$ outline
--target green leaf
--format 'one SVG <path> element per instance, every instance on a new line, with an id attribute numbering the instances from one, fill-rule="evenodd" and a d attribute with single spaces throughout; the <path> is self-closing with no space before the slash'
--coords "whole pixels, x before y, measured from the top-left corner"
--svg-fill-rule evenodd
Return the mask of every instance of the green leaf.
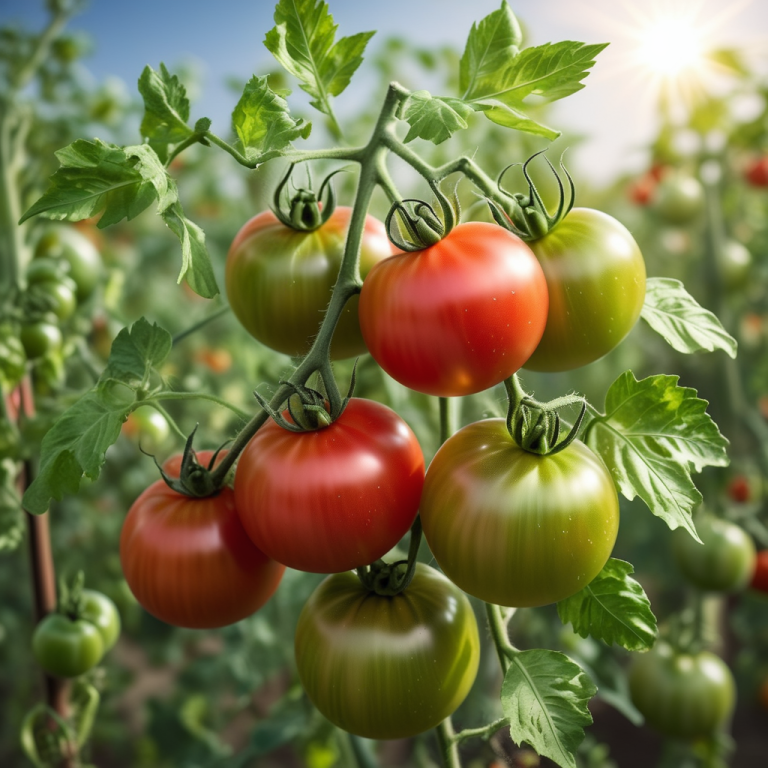
<path id="1" fill-rule="evenodd" d="M 653 646 L 657 633 L 657 623 L 648 599 L 639 583 L 629 576 L 634 570 L 631 564 L 617 559 L 609 559 L 600 574 L 584 589 L 557 604 L 558 613 L 563 623 L 572 623 L 575 632 L 585 638 L 589 635 L 610 645 L 617 644 L 630 651 L 647 650 Z"/>
<path id="2" fill-rule="evenodd" d="M 449 138 L 454 132 L 468 127 L 467 118 L 474 111 L 473 107 L 456 98 L 432 97 L 427 91 L 421 90 L 410 94 L 404 107 L 402 117 L 409 123 L 410 128 L 404 140 L 405 144 L 416 138 L 422 138 L 438 144 Z"/>
<path id="3" fill-rule="evenodd" d="M 188 125 L 190 106 L 185 89 L 176 76 L 170 74 L 165 65 L 161 63 L 159 73 L 147 65 L 138 80 L 138 89 L 144 101 L 145 111 L 141 126 L 141 134 L 151 141 L 161 144 L 177 144 L 189 137 L 194 132 Z"/>
<path id="4" fill-rule="evenodd" d="M 501 8 L 493 12 L 477 23 L 473 24 L 460 63 L 460 77 L 459 86 L 464 98 L 470 98 L 473 92 L 484 92 L 494 87 L 486 84 L 494 82 L 499 72 L 504 70 L 519 53 L 522 37 L 520 26 L 507 1 L 503 0 Z"/>
<path id="5" fill-rule="evenodd" d="M 233 112 L 232 119 L 234 128 L 244 148 L 246 156 L 250 161 L 271 150 L 280 150 L 298 138 L 307 138 L 311 130 L 311 123 L 307 123 L 302 119 L 295 119 L 290 116 L 287 101 L 268 87 L 268 76 L 260 77 L 254 76 L 246 85 L 243 94 Z"/>
<path id="6" fill-rule="evenodd" d="M 664 338 L 677 351 L 688 354 L 700 351 L 724 350 L 731 358 L 736 358 L 737 342 L 724 328 L 715 315 L 702 307 L 687 292 L 679 280 L 668 278 L 649 278 L 646 283 L 646 296 L 641 316 L 651 328 Z"/>
<path id="7" fill-rule="evenodd" d="M 299 79 L 301 88 L 312 97 L 311 104 L 321 112 L 333 118 L 329 97 L 339 95 L 348 85 L 352 76 L 362 61 L 362 56 L 368 41 L 375 32 L 365 32 L 342 38 L 334 43 L 337 27 L 328 11 L 328 5 L 320 0 L 279 0 L 274 13 L 275 27 L 266 34 L 265 45 L 285 69 Z"/>
<path id="8" fill-rule="evenodd" d="M 612 384 L 606 396 L 605 415 L 596 418 L 587 425 L 585 442 L 602 457 L 622 494 L 630 500 L 639 495 L 654 514 L 660 517 L 673 529 L 682 526 L 698 540 L 691 517 L 692 510 L 702 499 L 691 479 L 691 472 L 699 472 L 706 466 L 727 466 L 726 441 L 706 411 L 707 401 L 697 398 L 695 389 L 677 386 L 677 376 L 655 375 L 639 381 L 628 370 Z"/>
<path id="9" fill-rule="evenodd" d="M 218 294 L 219 290 L 205 242 L 205 233 L 200 227 L 186 218 L 184 214 L 180 203 L 176 203 L 161 213 L 166 224 L 178 238 L 182 247 L 182 266 L 177 282 L 185 279 L 191 288 L 199 295 L 206 298 L 212 298 Z"/>
<path id="10" fill-rule="evenodd" d="M 3 459 L 0 463 L 0 552 L 16 550 L 23 538 L 25 527 L 24 517 L 22 513 L 21 502 L 16 483 L 18 470 L 15 462 L 10 459 Z"/>
<path id="11" fill-rule="evenodd" d="M 506 673 L 501 692 L 502 711 L 510 721 L 511 738 L 519 745 L 526 742 L 541 755 L 549 758 L 564 768 L 576 768 L 574 754 L 584 735 L 583 728 L 593 721 L 586 705 L 597 689 L 581 668 L 562 653 L 546 650 L 528 650 L 514 656 Z"/>
<path id="12" fill-rule="evenodd" d="M 79 140 L 55 153 L 62 167 L 52 175 L 48 190 L 23 216 L 20 223 L 36 215 L 41 215 L 51 219 L 77 221 L 93 216 L 104 211 L 98 226 L 102 228 L 126 218 L 131 220 L 158 199 L 161 211 L 177 198 L 176 188 L 153 149 L 145 145 L 123 148 L 96 139 L 92 141 Z"/>
<path id="13" fill-rule="evenodd" d="M 483 112 L 487 118 L 498 125 L 553 140 L 560 136 L 561 132 L 540 123 L 520 111 L 503 104 L 492 104 L 478 104 L 474 105 L 477 110 Z"/>
<path id="14" fill-rule="evenodd" d="M 35 514 L 45 513 L 52 498 L 60 500 L 64 494 L 76 494 L 83 474 L 96 480 L 104 463 L 106 450 L 117 440 L 123 423 L 129 414 L 141 401 L 137 393 L 138 388 L 146 390 L 152 370 L 161 365 L 171 350 L 171 336 L 167 331 L 140 318 L 130 329 L 124 328 L 114 341 L 107 366 L 95 386 L 65 411 L 43 438 L 39 471 L 23 497 L 24 508 Z"/>

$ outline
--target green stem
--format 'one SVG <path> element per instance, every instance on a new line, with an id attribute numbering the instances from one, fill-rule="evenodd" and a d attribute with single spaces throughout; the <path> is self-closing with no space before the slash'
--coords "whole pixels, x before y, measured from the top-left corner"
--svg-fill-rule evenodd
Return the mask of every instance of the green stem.
<path id="1" fill-rule="evenodd" d="M 187 337 L 206 325 L 223 316 L 231 311 L 231 307 L 227 305 L 220 308 L 214 312 L 173 337 L 172 344 L 174 346 Z"/>
<path id="2" fill-rule="evenodd" d="M 217 404 L 228 409 L 244 421 L 248 421 L 249 415 L 231 404 L 227 401 L 214 395 L 203 392 L 178 392 L 165 390 L 153 394 L 141 402 L 144 404 L 154 406 L 159 401 L 174 400 L 178 401 L 189 400 L 206 400 Z"/>
<path id="3" fill-rule="evenodd" d="M 454 432 L 455 428 L 451 404 L 451 401 L 445 397 L 439 397 L 440 426 L 439 437 L 441 446 Z"/>
<path id="4" fill-rule="evenodd" d="M 455 733 L 450 716 L 439 724 L 435 729 L 439 745 L 445 768 L 461 768 L 461 763 L 458 751 Z"/>
<path id="5" fill-rule="evenodd" d="M 518 651 L 509 640 L 508 633 L 507 623 L 513 614 L 509 613 L 506 618 L 502 615 L 502 611 L 500 607 L 492 604 L 486 603 L 486 613 L 492 637 L 503 673 L 506 674 L 510 659 L 517 655 Z"/>
<path id="6" fill-rule="evenodd" d="M 185 443 L 188 436 L 184 434 L 184 433 L 173 418 L 164 407 L 157 402 L 150 402 L 144 401 L 148 407 L 152 407 L 164 417 L 171 428 Z"/>
<path id="7" fill-rule="evenodd" d="M 485 726 L 471 729 L 465 729 L 455 734 L 454 738 L 457 743 L 473 738 L 480 738 L 486 740 L 492 736 L 500 729 L 509 723 L 509 718 L 502 717 Z"/>

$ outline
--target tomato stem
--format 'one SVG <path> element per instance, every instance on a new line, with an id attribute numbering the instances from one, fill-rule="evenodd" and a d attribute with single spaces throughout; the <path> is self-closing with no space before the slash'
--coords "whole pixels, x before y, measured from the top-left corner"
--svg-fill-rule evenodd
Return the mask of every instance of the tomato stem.
<path id="1" fill-rule="evenodd" d="M 514 658 L 519 652 L 509 640 L 508 631 L 508 623 L 512 616 L 515 609 L 511 609 L 503 616 L 501 607 L 497 605 L 486 603 L 486 613 L 492 637 L 503 673 L 506 674 L 510 659 Z"/>
<path id="2" fill-rule="evenodd" d="M 456 736 L 450 716 L 437 725 L 435 730 L 441 754 L 444 762 L 445 768 L 461 768 L 461 763 L 459 755 Z"/>
<path id="3" fill-rule="evenodd" d="M 454 734 L 454 741 L 459 743 L 472 738 L 478 738 L 487 740 L 503 727 L 509 724 L 509 719 L 504 716 L 482 727 L 466 729 Z"/>
<path id="4" fill-rule="evenodd" d="M 188 328 L 175 335 L 172 340 L 172 345 L 174 346 L 190 335 L 217 319 L 231 312 L 231 307 L 227 305 L 220 308 L 194 324 Z"/>

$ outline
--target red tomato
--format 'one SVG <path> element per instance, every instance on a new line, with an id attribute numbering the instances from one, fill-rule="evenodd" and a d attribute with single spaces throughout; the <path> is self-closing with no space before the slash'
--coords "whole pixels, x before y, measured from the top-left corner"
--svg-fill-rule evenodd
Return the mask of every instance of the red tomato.
<path id="1" fill-rule="evenodd" d="M 382 368 L 396 380 L 415 391 L 441 396 L 462 396 L 485 390 L 515 373 L 535 350 L 545 329 L 549 302 L 546 280 L 542 269 L 530 248 L 512 233 L 495 224 L 472 222 L 459 225 L 440 242 L 420 251 L 395 255 L 375 265 L 364 282 L 359 303 L 360 326 L 368 349 Z"/>
<path id="2" fill-rule="evenodd" d="M 762 188 L 768 187 L 768 156 L 762 156 L 751 161 L 747 166 L 744 173 L 745 177 L 749 184 L 755 187 Z"/>
<path id="3" fill-rule="evenodd" d="M 628 196 L 633 203 L 640 206 L 644 206 L 649 205 L 653 197 L 656 185 L 656 180 L 649 174 L 647 174 L 635 180 L 628 186 Z"/>
<path id="4" fill-rule="evenodd" d="M 234 623 L 250 615 L 267 602 L 276 589 L 284 571 L 284 566 L 268 558 L 249 539 L 236 513 L 234 492 L 226 486 L 218 495 L 200 499 L 188 497 L 173 490 L 161 479 L 145 490 L 129 510 L 121 532 L 120 553 L 124 575 L 135 597 L 147 611 L 167 623 L 188 628 L 215 628 Z M 178 475 L 182 457 L 176 455 L 163 465 L 168 474 Z M 200 463 L 206 465 L 212 455 L 209 450 L 198 453 Z"/>
<path id="5" fill-rule="evenodd" d="M 240 519 L 254 543 L 269 556 L 291 568 L 318 573 L 335 573 L 370 564 L 396 545 L 415 520 L 424 480 L 424 458 L 416 437 L 404 421 L 389 408 L 373 401 L 353 398 L 339 419 L 327 427 L 304 433 L 289 432 L 271 421 L 260 429 L 239 457 L 235 483 L 235 500 Z"/>
<path id="6" fill-rule="evenodd" d="M 751 588 L 768 593 L 768 550 L 760 550 L 757 554 L 754 571 L 750 583 Z"/>
<path id="7" fill-rule="evenodd" d="M 748 479 L 742 475 L 738 475 L 730 481 L 728 488 L 728 495 L 734 502 L 743 503 L 749 501 L 750 497 L 750 488 Z"/>

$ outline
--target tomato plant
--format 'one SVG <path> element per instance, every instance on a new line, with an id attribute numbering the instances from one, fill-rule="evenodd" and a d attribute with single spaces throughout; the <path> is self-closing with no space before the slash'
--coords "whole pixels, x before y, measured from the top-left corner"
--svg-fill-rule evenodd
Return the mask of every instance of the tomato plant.
<path id="1" fill-rule="evenodd" d="M 768 593 L 768 550 L 764 549 L 757 552 L 754 569 L 751 575 L 750 586 L 756 590 Z"/>
<path id="2" fill-rule="evenodd" d="M 424 480 L 424 458 L 417 439 L 406 423 L 389 408 L 373 401 L 352 398 L 339 419 L 328 427 L 306 432 L 290 432 L 272 422 L 261 428 L 240 456 L 235 481 L 235 501 L 243 526 L 256 546 L 275 560 L 295 569 L 320 573 L 332 573 L 365 565 L 385 555 L 407 532 L 416 516 Z"/>
<path id="3" fill-rule="evenodd" d="M 204 498 L 194 498 L 183 495 L 159 480 L 146 489 L 133 504 L 125 519 L 120 539 L 120 554 L 124 575 L 135 597 L 148 612 L 170 624 L 191 628 L 221 627 L 243 619 L 258 610 L 275 593 L 285 568 L 262 553 L 248 538 L 236 511 L 233 490 L 224 487 L 217 495 Z M 166 471 L 172 475 L 178 472 L 182 458 L 176 456 L 166 464 Z M 212 452 L 203 451 L 198 454 L 199 461 L 204 463 L 211 459 Z"/>
<path id="4" fill-rule="evenodd" d="M 40 622 L 34 632 L 32 646 L 35 659 L 46 672 L 57 677 L 68 678 L 80 676 L 96 665 L 100 660 L 105 650 L 101 632 L 95 624 L 83 619 L 73 619 L 58 613 L 51 613 Z"/>
<path id="5" fill-rule="evenodd" d="M 739 525 L 710 516 L 701 516 L 696 521 L 696 529 L 702 541 L 701 545 L 686 532 L 676 532 L 673 542 L 676 561 L 686 578 L 694 585 L 704 590 L 726 591 L 742 589 L 747 585 L 754 571 L 756 554 L 754 544 L 750 536 Z"/>
<path id="6" fill-rule="evenodd" d="M 82 601 L 80 614 L 82 619 L 94 625 L 100 633 L 105 653 L 113 647 L 119 637 L 121 625 L 120 618 L 116 605 L 110 598 L 98 591 L 85 589 L 82 593 Z"/>
<path id="7" fill-rule="evenodd" d="M 35 258 L 61 259 L 69 265 L 68 275 L 75 283 L 77 300 L 81 302 L 89 298 L 100 281 L 103 268 L 100 254 L 89 238 L 72 227 L 56 226 L 45 231 L 36 244 Z"/>
<path id="8" fill-rule="evenodd" d="M 622 224 L 604 213 L 589 209 L 575 208 L 547 235 L 530 244 L 543 268 L 549 293 L 549 308 L 544 335 L 524 367 L 539 371 L 561 371 L 574 369 L 599 359 L 619 344 L 632 329 L 639 317 L 645 298 L 646 271 L 642 254 L 631 234 Z"/>
<path id="9" fill-rule="evenodd" d="M 548 296 L 544 274 L 529 247 L 513 234 L 493 224 L 471 222 L 458 226 L 437 243 L 418 252 L 398 254 L 377 265 L 365 279 L 360 298 L 360 323 L 365 342 L 374 359 L 391 376 L 409 388 L 432 395 L 447 396 L 467 395 L 487 389 L 513 374 L 525 363 L 539 342 L 547 319 Z"/>
<path id="10" fill-rule="evenodd" d="M 270 211 L 263 212 L 248 221 L 236 235 L 229 250 L 226 268 L 226 288 L 231 307 L 243 326 L 257 339 L 272 349 L 293 356 L 305 354 L 318 330 L 341 265 L 351 208 L 341 206 L 336 208 L 326 223 L 311 232 L 295 231 L 284 224 Z M 348 301 L 336 329 L 330 354 L 337 360 L 366 352 L 357 317 L 358 299 Z M 394 252 L 381 222 L 367 215 L 360 256 L 360 271 L 363 279 L 373 266 Z"/>
<path id="11" fill-rule="evenodd" d="M 26 354 L 29 359 L 34 359 L 42 357 L 49 353 L 57 352 L 61 347 L 63 340 L 61 332 L 58 326 L 46 320 L 42 320 L 21 325 L 20 338 Z"/>
<path id="12" fill-rule="evenodd" d="M 735 700 L 735 684 L 728 666 L 718 657 L 710 652 L 686 653 L 676 652 L 666 643 L 659 643 L 656 648 L 635 658 L 628 676 L 632 700 L 650 726 L 668 736 L 683 739 L 703 738 L 724 727 L 732 711 Z"/>
<path id="13" fill-rule="evenodd" d="M 420 508 L 424 534 L 438 563 L 447 576 L 468 593 L 492 604 L 522 607 L 543 605 L 561 600 L 584 588 L 602 569 L 610 555 L 618 532 L 619 514 L 618 499 L 611 477 L 600 458 L 578 440 L 559 453 L 543 457 L 521 449 L 511 438 L 503 419 L 490 419 L 466 426 L 444 443 L 429 466 Z"/>
<path id="14" fill-rule="evenodd" d="M 686 224 L 696 218 L 702 211 L 704 207 L 704 193 L 701 183 L 695 178 L 678 171 L 669 171 L 663 175 L 657 187 L 654 203 L 654 210 L 665 222 L 675 225 L 681 225 Z"/>
<path id="15" fill-rule="evenodd" d="M 469 601 L 450 581 L 433 569 L 418 563 L 414 579 L 406 590 L 394 597 L 377 595 L 364 588 L 353 573 L 341 573 L 328 577 L 309 598 L 300 616 L 295 639 L 296 662 L 303 686 L 315 706 L 332 722 L 347 731 L 367 738 L 392 739 L 412 736 L 435 726 L 453 712 L 465 698 L 476 676 L 479 660 L 479 638 L 477 624 Z"/>

